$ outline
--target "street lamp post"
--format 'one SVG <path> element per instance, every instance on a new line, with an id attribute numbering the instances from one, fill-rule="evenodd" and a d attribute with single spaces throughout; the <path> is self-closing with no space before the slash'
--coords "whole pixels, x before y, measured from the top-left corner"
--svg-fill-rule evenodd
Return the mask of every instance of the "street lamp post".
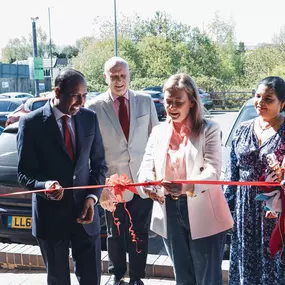
<path id="1" fill-rule="evenodd" d="M 118 56 L 118 47 L 117 32 L 117 17 L 116 13 L 117 15 L 116 10 L 116 0 L 114 0 L 114 37 L 115 45 L 114 43 L 115 47 L 115 56 Z"/>
<path id="2" fill-rule="evenodd" d="M 36 18 L 31 18 L 32 22 L 32 29 L 33 45 L 34 62 L 35 65 L 35 59 L 38 55 L 37 50 L 37 44 L 36 27 L 36 20 L 40 19 L 38 18 L 40 17 L 34 17 Z M 39 91 L 39 80 L 37 79 L 35 79 L 35 96 L 38 97 L 40 92 Z"/>
<path id="3" fill-rule="evenodd" d="M 50 7 L 48 7 L 48 12 L 49 28 L 49 39 L 50 37 L 49 41 L 50 57 L 50 63 L 51 67 L 50 68 L 50 73 L 51 79 L 52 81 L 53 75 L 53 70 L 52 55 L 52 48 L 51 33 L 51 28 L 50 13 Z"/>

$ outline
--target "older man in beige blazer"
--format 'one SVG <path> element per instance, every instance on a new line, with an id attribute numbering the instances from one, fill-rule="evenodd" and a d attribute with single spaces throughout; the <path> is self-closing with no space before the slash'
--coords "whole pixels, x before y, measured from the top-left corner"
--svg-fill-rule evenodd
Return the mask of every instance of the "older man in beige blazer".
<path id="1" fill-rule="evenodd" d="M 124 59 L 117 57 L 112 57 L 105 63 L 104 76 L 109 87 L 108 91 L 98 96 L 87 104 L 88 107 L 96 112 L 99 120 L 99 124 L 102 135 L 108 169 L 107 177 L 116 174 L 125 174 L 136 183 L 137 180 L 137 173 L 141 164 L 148 138 L 153 127 L 158 124 L 158 119 L 154 104 L 150 96 L 128 90 L 130 77 L 128 64 Z M 138 249 L 142 251 L 139 254 L 136 248 L 136 244 L 132 242 L 131 237 L 128 231 L 129 227 L 129 220 L 122 204 L 118 204 L 114 215 L 120 219 L 120 233 L 118 233 L 117 227 L 112 216 L 113 204 L 116 200 L 110 189 L 104 189 L 102 195 L 101 203 L 102 207 L 106 209 L 106 215 L 108 234 L 107 244 L 110 263 L 109 266 L 109 271 L 112 275 L 107 284 L 124 284 L 123 279 L 127 269 L 126 262 L 126 253 L 129 252 L 129 266 L 130 284 L 135 285 L 140 285 L 144 283 L 140 280 L 145 276 L 145 269 L 148 246 L 148 235 L 152 206 L 152 199 L 142 199 L 139 195 L 135 195 L 129 191 L 125 191 L 123 198 L 127 203 L 127 208 L 131 214 L 135 232 L 139 240 Z"/>

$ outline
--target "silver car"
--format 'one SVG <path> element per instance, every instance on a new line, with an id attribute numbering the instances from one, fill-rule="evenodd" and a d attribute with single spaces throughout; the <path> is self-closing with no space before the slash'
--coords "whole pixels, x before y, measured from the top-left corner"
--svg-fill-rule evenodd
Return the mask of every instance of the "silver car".
<path id="1" fill-rule="evenodd" d="M 226 167 L 230 157 L 230 154 L 233 137 L 237 129 L 242 122 L 250 120 L 257 117 L 258 115 L 255 108 L 254 107 L 253 102 L 253 98 L 251 98 L 243 105 L 238 114 L 229 131 L 226 138 L 225 138 L 223 146 L 223 153 L 222 174 L 222 178 L 224 178 Z"/>

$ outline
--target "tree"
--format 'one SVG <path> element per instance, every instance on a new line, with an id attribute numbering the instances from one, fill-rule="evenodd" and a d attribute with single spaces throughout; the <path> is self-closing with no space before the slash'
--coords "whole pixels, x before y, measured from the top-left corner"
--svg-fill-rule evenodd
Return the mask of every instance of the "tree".
<path id="1" fill-rule="evenodd" d="M 137 43 L 141 41 L 144 37 L 160 36 L 168 41 L 175 43 L 189 40 L 191 32 L 191 27 L 182 23 L 178 23 L 172 20 L 170 15 L 163 12 L 157 11 L 153 17 L 147 20 L 142 20 L 141 17 L 136 14 L 133 18 L 129 18 L 122 14 L 118 17 L 117 28 L 117 33 L 119 38 L 123 39 L 129 39 Z M 108 18 L 96 17 L 94 20 L 94 32 L 96 40 L 110 40 L 114 38 L 114 22 L 112 18 Z"/>
<path id="2" fill-rule="evenodd" d="M 275 45 L 271 45 L 267 44 L 260 47 L 252 51 L 248 51 L 245 58 L 245 77 L 247 86 L 255 86 L 258 81 L 265 77 L 272 75 L 274 69 L 281 65 L 282 60 L 282 56 L 279 50 Z"/>
<path id="3" fill-rule="evenodd" d="M 30 34 L 29 33 L 28 37 L 17 38 L 11 39 L 9 40 L 7 45 L 2 49 L 2 61 L 7 63 L 11 63 L 17 60 L 25 60 L 29 57 L 33 56 L 33 48 L 32 35 Z M 41 57 L 49 56 L 50 55 L 50 51 L 49 42 L 47 38 L 47 34 L 43 31 L 41 27 L 37 27 L 37 42 L 38 56 Z M 52 43 L 52 50 L 55 50 L 55 45 L 56 44 Z"/>
<path id="4" fill-rule="evenodd" d="M 70 59 L 77 56 L 79 52 L 79 50 L 76 46 L 68 45 L 69 46 L 64 46 L 64 47 L 60 49 L 59 48 L 52 54 L 58 58 L 65 58 Z"/>
<path id="5" fill-rule="evenodd" d="M 191 36 L 191 26 L 187 25 L 173 21 L 170 15 L 166 13 L 157 11 L 154 16 L 149 20 L 142 21 L 136 25 L 134 33 L 137 40 L 140 40 L 145 37 L 155 37 L 159 36 L 175 44 L 182 41 L 188 42 Z"/>
<path id="6" fill-rule="evenodd" d="M 156 37 L 145 37 L 138 45 L 138 50 L 141 55 L 142 63 L 143 74 L 147 77 L 167 78 L 170 75 L 176 71 L 177 65 L 175 65 L 175 60 L 176 56 L 174 46 L 164 38 L 161 35 Z"/>
<path id="7" fill-rule="evenodd" d="M 234 38 L 234 34 L 235 26 L 232 20 L 228 20 L 228 21 L 221 20 L 220 16 L 218 12 L 216 12 L 213 20 L 208 27 L 208 33 L 209 35 L 215 43 L 223 44 L 233 40 Z"/>
<path id="8" fill-rule="evenodd" d="M 218 51 L 216 45 L 213 44 L 210 39 L 205 33 L 201 33 L 199 28 L 192 29 L 191 38 L 188 44 L 192 60 L 192 62 L 188 63 L 192 65 L 192 76 L 210 76 L 212 77 L 219 76 L 221 72 L 220 68 L 221 64 L 219 57 Z"/>
<path id="9" fill-rule="evenodd" d="M 77 40 L 75 46 L 79 51 L 81 51 L 88 47 L 91 44 L 95 43 L 96 41 L 95 37 L 89 36 L 85 36 L 87 37 L 83 37 Z"/>
<path id="10" fill-rule="evenodd" d="M 281 28 L 279 34 L 275 34 L 273 38 L 273 42 L 279 50 L 282 58 L 283 62 L 285 61 L 285 26 L 284 26 L 282 27 Z"/>
<path id="11" fill-rule="evenodd" d="M 87 81 L 88 86 L 88 90 L 95 91 L 102 91 L 106 89 L 106 85 L 103 76 L 104 64 L 107 59 L 113 55 L 113 44 L 111 40 L 107 41 L 99 41 L 93 42 L 86 46 L 79 52 L 77 57 L 72 58 L 71 62 L 73 67 L 78 70 L 82 72 L 85 76 Z"/>

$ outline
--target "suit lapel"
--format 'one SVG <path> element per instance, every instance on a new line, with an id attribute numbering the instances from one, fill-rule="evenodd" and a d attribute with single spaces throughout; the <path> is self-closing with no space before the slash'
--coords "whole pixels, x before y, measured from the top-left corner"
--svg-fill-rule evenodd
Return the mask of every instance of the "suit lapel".
<path id="1" fill-rule="evenodd" d="M 62 149 L 66 154 L 69 158 L 69 155 L 61 133 L 58 126 L 52 111 L 51 109 L 50 102 L 48 101 L 43 108 L 43 122 L 45 126 L 50 138 L 56 142 Z"/>
<path id="2" fill-rule="evenodd" d="M 200 135 L 190 134 L 190 135 L 187 146 L 186 147 L 186 153 L 185 158 L 186 162 L 187 178 L 191 177 L 192 172 L 195 162 L 197 154 L 199 149 L 200 141 Z"/>
<path id="3" fill-rule="evenodd" d="M 166 163 L 167 153 L 171 137 L 172 131 L 167 122 L 166 122 L 162 124 L 165 124 L 164 128 L 161 129 L 161 133 L 159 137 L 159 141 L 156 158 L 157 163 L 161 163 L 160 167 L 157 168 L 160 169 L 161 169 L 161 178 L 165 178 Z M 166 133 L 166 137 L 165 135 Z"/>
<path id="4" fill-rule="evenodd" d="M 77 162 L 81 153 L 81 151 L 83 148 L 84 140 L 83 142 L 84 135 L 84 131 L 82 122 L 81 117 L 82 119 L 82 112 L 80 111 L 74 116 L 75 126 L 75 130 L 76 144 L 76 148 L 75 163 Z"/>
<path id="5" fill-rule="evenodd" d="M 116 114 L 113 106 L 113 102 L 108 93 L 107 91 L 105 94 L 105 97 L 102 104 L 102 106 L 103 108 L 110 120 L 117 132 L 120 137 L 122 137 L 126 142 L 126 139 L 122 129 L 118 118 Z"/>
<path id="6" fill-rule="evenodd" d="M 131 141 L 134 131 L 136 124 L 137 106 L 137 96 L 131 91 L 129 91 L 129 112 L 130 124 L 129 141 Z"/>

